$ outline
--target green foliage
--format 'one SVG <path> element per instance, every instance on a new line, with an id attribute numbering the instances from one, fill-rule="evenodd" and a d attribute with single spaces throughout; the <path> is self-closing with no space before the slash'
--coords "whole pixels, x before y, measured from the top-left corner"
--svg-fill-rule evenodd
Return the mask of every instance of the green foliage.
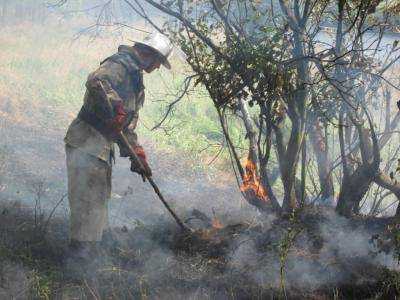
<path id="1" fill-rule="evenodd" d="M 138 132 L 140 136 L 145 136 L 157 142 L 157 145 L 165 149 L 182 151 L 189 154 L 196 159 L 205 158 L 207 163 L 219 150 L 224 140 L 220 127 L 217 114 L 211 103 L 209 102 L 205 91 L 200 88 L 196 88 L 181 100 L 172 110 L 170 114 L 165 121 L 158 129 L 152 131 L 148 130 L 153 127 L 162 120 L 167 110 L 169 105 L 175 98 L 176 91 L 178 91 L 184 79 L 183 75 L 177 76 L 163 71 L 145 76 L 145 84 L 149 92 L 146 97 L 146 102 L 141 112 L 141 122 L 139 126 Z M 238 123 L 233 121 L 236 125 L 232 126 L 231 134 L 233 138 L 238 145 L 242 145 L 240 138 L 243 132 Z M 152 82 L 169 82 L 169 86 L 159 85 L 161 86 L 152 85 Z M 223 160 L 228 160 L 228 153 L 222 153 Z M 172 95 L 165 97 L 166 91 L 171 91 Z"/>
<path id="2" fill-rule="evenodd" d="M 273 28 L 265 25 L 261 28 L 262 38 L 251 43 L 246 39 L 235 38 L 228 35 L 223 37 L 224 23 L 220 21 L 211 21 L 207 18 L 200 18 L 196 20 L 197 30 L 202 34 L 208 37 L 218 35 L 222 37 L 212 41 L 219 51 L 212 50 L 199 36 L 188 38 L 184 30 L 176 32 L 171 25 L 169 28 L 175 39 L 187 56 L 189 64 L 199 76 L 198 81 L 203 83 L 215 104 L 219 106 L 230 105 L 234 110 L 238 98 L 247 99 L 251 94 L 250 106 L 256 102 L 270 101 L 272 97 L 281 91 L 287 91 L 292 89 L 291 78 L 293 73 L 293 67 L 286 68 L 278 67 L 281 60 L 288 57 L 289 53 L 284 51 L 284 35 Z"/>
<path id="3" fill-rule="evenodd" d="M 33 295 L 32 296 L 36 299 L 47 300 L 51 299 L 52 291 L 51 285 L 52 283 L 51 279 L 49 277 L 39 273 L 35 272 L 32 276 L 32 289 L 31 291 Z"/>

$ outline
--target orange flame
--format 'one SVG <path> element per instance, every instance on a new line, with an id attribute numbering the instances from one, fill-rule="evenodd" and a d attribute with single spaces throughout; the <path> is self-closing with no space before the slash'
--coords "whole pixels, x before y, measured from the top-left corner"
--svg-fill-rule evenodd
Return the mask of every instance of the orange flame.
<path id="1" fill-rule="evenodd" d="M 215 229 L 222 229 L 223 227 L 222 223 L 218 220 L 220 219 L 214 218 L 213 217 L 212 223 L 212 227 Z"/>
<path id="2" fill-rule="evenodd" d="M 245 168 L 245 174 L 243 179 L 243 183 L 240 188 L 242 192 L 246 193 L 249 192 L 253 192 L 257 198 L 258 198 L 263 201 L 268 201 L 268 195 L 266 191 L 262 185 L 260 181 L 260 179 L 256 174 L 256 166 L 252 160 L 248 158 L 246 161 Z"/>

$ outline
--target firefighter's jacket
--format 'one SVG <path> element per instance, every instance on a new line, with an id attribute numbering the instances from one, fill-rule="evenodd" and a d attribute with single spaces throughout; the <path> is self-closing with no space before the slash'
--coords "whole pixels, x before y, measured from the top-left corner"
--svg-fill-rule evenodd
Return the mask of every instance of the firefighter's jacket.
<path id="1" fill-rule="evenodd" d="M 144 97 L 143 74 L 140 65 L 140 61 L 133 51 L 131 47 L 122 45 L 118 48 L 118 52 L 110 57 L 103 61 L 98 69 L 89 75 L 86 84 L 86 91 L 84 99 L 84 103 L 76 119 L 73 120 L 68 129 L 65 139 L 66 144 L 98 158 L 110 164 L 114 152 L 113 142 L 119 142 L 114 140 L 107 134 L 107 120 L 112 119 L 114 115 L 113 106 L 117 101 L 122 101 L 125 110 L 128 116 L 123 131 L 132 145 L 137 142 L 137 136 L 135 130 L 138 119 L 138 113 L 144 102 Z M 120 145 L 120 156 L 127 156 L 127 151 Z"/>

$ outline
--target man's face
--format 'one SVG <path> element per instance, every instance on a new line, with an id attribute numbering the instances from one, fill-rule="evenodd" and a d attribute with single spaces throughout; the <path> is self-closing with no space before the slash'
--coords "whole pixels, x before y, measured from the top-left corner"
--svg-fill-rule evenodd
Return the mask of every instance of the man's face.
<path id="1" fill-rule="evenodd" d="M 144 70 L 148 73 L 150 73 L 155 70 L 160 68 L 161 64 L 161 62 L 160 58 L 156 55 L 152 55 L 149 60 L 149 65 Z"/>
<path id="2" fill-rule="evenodd" d="M 159 69 L 163 61 L 163 57 L 160 56 L 160 54 L 153 50 L 149 47 L 145 46 L 136 46 L 135 44 L 134 48 L 139 56 L 141 61 L 141 64 L 143 69 L 146 73 L 150 73 L 157 69 Z"/>

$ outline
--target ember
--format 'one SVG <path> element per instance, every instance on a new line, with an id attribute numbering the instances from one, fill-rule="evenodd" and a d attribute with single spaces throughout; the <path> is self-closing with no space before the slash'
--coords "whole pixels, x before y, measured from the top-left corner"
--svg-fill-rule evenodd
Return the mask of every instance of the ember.
<path id="1" fill-rule="evenodd" d="M 241 191 L 245 193 L 250 192 L 254 192 L 255 196 L 261 200 L 267 202 L 268 200 L 268 195 L 261 183 L 260 180 L 259 176 L 256 175 L 256 167 L 254 163 L 251 159 L 247 159 L 245 166 L 245 173 L 242 186 L 240 187 Z"/>
<path id="2" fill-rule="evenodd" d="M 215 229 L 222 229 L 223 227 L 223 226 L 219 219 L 215 218 L 213 218 L 212 223 L 212 227 Z"/>

